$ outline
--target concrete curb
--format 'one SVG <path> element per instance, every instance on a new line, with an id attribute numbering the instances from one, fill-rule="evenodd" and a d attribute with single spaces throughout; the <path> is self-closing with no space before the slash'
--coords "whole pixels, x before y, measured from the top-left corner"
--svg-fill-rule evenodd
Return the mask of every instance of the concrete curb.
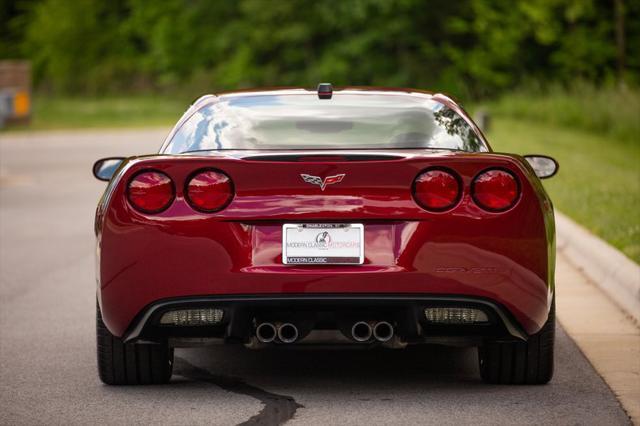
<path id="1" fill-rule="evenodd" d="M 564 254 L 573 265 L 579 268 L 616 303 L 639 324 L 640 322 L 640 266 L 610 245 L 592 234 L 587 230 L 574 222 L 566 216 L 556 211 L 557 248 Z"/>

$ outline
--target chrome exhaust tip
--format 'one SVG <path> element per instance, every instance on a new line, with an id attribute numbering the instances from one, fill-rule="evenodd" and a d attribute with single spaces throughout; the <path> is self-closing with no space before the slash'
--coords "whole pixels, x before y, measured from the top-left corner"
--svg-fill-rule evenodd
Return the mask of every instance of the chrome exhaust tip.
<path id="1" fill-rule="evenodd" d="M 270 343 L 274 341 L 277 335 L 277 331 L 274 324 L 267 322 L 265 322 L 258 325 L 256 329 L 256 336 L 258 340 L 263 343 Z"/>
<path id="2" fill-rule="evenodd" d="M 290 323 L 284 323 L 279 326 L 277 331 L 277 335 L 280 341 L 284 343 L 293 343 L 298 339 L 299 333 L 297 328 L 294 324 Z"/>
<path id="3" fill-rule="evenodd" d="M 381 322 L 376 323 L 373 329 L 373 335 L 375 339 L 381 342 L 385 342 L 390 341 L 394 334 L 394 329 L 392 325 L 388 322 L 384 321 L 379 321 Z"/>
<path id="4" fill-rule="evenodd" d="M 371 339 L 372 333 L 372 328 L 370 324 L 364 321 L 359 321 L 352 326 L 351 333 L 353 339 L 358 342 L 365 342 Z"/>

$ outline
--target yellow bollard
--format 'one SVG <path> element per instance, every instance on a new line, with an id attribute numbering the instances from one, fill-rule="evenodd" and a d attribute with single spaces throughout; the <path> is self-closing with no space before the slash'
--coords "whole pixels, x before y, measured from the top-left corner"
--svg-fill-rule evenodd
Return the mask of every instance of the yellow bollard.
<path id="1" fill-rule="evenodd" d="M 20 119 L 28 117 L 30 113 L 30 107 L 31 103 L 29 93 L 25 91 L 19 91 L 15 93 L 13 101 L 14 105 L 13 106 L 14 118 Z"/>

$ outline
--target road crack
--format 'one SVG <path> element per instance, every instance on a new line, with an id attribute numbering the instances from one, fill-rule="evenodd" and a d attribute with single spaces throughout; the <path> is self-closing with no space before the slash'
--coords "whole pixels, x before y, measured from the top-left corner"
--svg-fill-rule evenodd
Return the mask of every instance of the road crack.
<path id="1" fill-rule="evenodd" d="M 214 374 L 205 369 L 196 366 L 182 358 L 177 357 L 175 366 L 179 368 L 175 373 L 187 378 L 196 381 L 209 383 L 217 386 L 227 391 L 252 397 L 262 402 L 264 406 L 260 412 L 239 425 L 253 426 L 256 425 L 279 425 L 284 423 L 293 418 L 298 408 L 303 408 L 304 406 L 296 402 L 293 397 L 269 392 L 255 386 L 248 384 L 239 378 Z"/>

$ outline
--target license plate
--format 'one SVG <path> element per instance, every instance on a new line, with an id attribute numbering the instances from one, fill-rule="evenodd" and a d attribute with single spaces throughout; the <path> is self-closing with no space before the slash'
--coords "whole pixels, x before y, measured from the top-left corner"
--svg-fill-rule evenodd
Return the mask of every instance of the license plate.
<path id="1" fill-rule="evenodd" d="M 362 264 L 364 260 L 364 228 L 362 224 L 283 224 L 283 251 L 282 260 L 284 264 Z"/>

